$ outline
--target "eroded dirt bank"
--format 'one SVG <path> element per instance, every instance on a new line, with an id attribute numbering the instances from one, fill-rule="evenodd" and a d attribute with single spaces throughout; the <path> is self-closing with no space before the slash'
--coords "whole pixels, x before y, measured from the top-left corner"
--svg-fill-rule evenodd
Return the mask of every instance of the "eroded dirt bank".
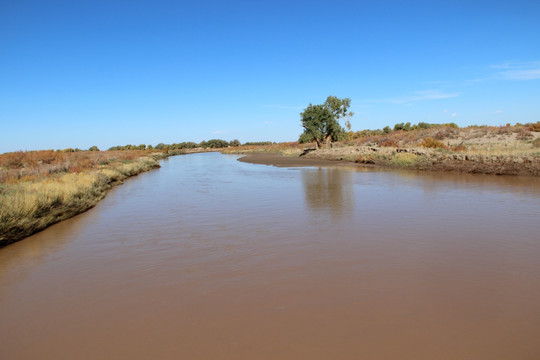
<path id="1" fill-rule="evenodd" d="M 359 166 L 359 164 L 347 162 L 334 161 L 338 159 L 332 159 L 328 160 L 324 159 L 300 157 L 296 156 L 292 157 L 274 153 L 254 153 L 242 157 L 237 160 L 248 163 L 256 164 L 271 165 L 279 167 L 291 167 L 314 166 Z"/>

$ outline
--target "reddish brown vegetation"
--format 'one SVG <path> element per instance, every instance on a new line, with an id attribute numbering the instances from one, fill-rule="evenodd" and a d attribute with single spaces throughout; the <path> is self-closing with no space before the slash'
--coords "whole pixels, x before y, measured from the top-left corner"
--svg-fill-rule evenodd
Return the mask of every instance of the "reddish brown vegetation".
<path id="1" fill-rule="evenodd" d="M 367 130 L 356 132 L 348 132 L 348 138 L 345 142 L 346 145 L 361 146 L 371 146 L 376 145 L 382 147 L 410 147 L 421 146 L 433 148 L 440 148 L 455 151 L 464 151 L 468 148 L 462 144 L 456 144 L 456 139 L 468 140 L 486 137 L 509 136 L 516 133 L 516 139 L 524 141 L 530 140 L 534 138 L 531 131 L 540 131 L 540 122 L 535 124 L 530 124 L 524 125 L 518 124 L 511 126 L 471 126 L 464 128 L 458 128 L 454 126 L 436 126 L 429 128 L 422 128 L 411 130 L 392 130 L 388 132 L 384 132 L 381 130 Z M 432 140 L 436 140 L 442 142 L 436 146 L 433 146 Z M 431 139 L 431 145 L 424 142 L 424 139 Z"/>
<path id="2" fill-rule="evenodd" d="M 423 138 L 421 143 L 419 144 L 422 146 L 428 148 L 439 149 L 437 148 L 443 149 L 447 148 L 443 143 L 438 140 L 428 137 L 424 138 Z"/>
<path id="3" fill-rule="evenodd" d="M 529 130 L 531 131 L 540 132 L 540 121 L 536 122 L 538 123 L 532 124 L 530 125 Z"/>
<path id="4" fill-rule="evenodd" d="M 111 162 L 133 160 L 148 154 L 148 152 L 142 151 L 102 151 L 63 152 L 51 150 L 46 150 L 42 151 L 24 151 L 0 154 L 0 182 L 7 182 L 19 180 L 27 180 L 59 173 L 75 173 L 94 168 L 99 165 L 105 165 Z"/>

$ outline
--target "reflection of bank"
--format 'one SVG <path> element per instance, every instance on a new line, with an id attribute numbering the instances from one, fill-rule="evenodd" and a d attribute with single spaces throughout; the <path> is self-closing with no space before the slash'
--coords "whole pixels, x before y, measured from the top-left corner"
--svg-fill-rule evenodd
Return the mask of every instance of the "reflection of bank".
<path id="1" fill-rule="evenodd" d="M 68 234 L 80 232 L 86 221 L 89 221 L 96 212 L 88 212 L 53 225 L 42 231 L 34 234 L 18 242 L 9 245 L 0 249 L 0 288 L 5 289 L 6 284 L 15 283 L 21 280 L 29 274 L 31 269 L 38 267 L 43 264 L 47 258 L 61 252 L 74 238 Z M 4 294 L 0 294 L 0 301 L 1 301 Z"/>
<path id="2" fill-rule="evenodd" d="M 339 217 L 347 215 L 352 215 L 354 207 L 353 171 L 345 169 L 325 168 L 320 168 L 316 169 L 302 169 L 302 175 L 303 185 L 307 209 L 313 212 L 325 215 L 330 215 L 334 217 Z"/>

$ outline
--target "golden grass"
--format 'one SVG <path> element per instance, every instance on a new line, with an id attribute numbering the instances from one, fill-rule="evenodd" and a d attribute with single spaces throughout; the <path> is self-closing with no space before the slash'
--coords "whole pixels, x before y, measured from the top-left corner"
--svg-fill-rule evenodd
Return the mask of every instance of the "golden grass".
<path id="1" fill-rule="evenodd" d="M 533 156 L 537 155 L 538 149 L 535 149 L 532 142 L 520 142 L 516 143 L 507 144 L 503 143 L 498 143 L 479 145 L 474 145 L 468 146 L 467 153 L 477 155 L 497 155 L 520 156 Z"/>
<path id="2" fill-rule="evenodd" d="M 395 166 L 401 166 L 406 167 L 414 165 L 419 161 L 419 157 L 417 155 L 409 153 L 395 153 L 390 159 L 390 164 L 391 164 Z"/>
<path id="3" fill-rule="evenodd" d="M 438 148 L 445 149 L 446 147 L 441 141 L 434 139 L 430 137 L 425 137 L 427 138 L 423 138 L 420 144 L 420 146 L 428 148 L 432 148 L 436 149 Z"/>

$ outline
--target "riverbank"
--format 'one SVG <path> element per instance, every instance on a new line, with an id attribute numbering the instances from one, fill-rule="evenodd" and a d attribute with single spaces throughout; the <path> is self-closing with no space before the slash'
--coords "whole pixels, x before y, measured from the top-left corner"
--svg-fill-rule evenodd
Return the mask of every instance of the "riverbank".
<path id="1" fill-rule="evenodd" d="M 91 208 L 104 198 L 108 190 L 130 177 L 160 167 L 157 160 L 165 158 L 171 154 L 143 152 L 87 152 L 83 154 L 59 154 L 47 151 L 20 153 L 3 158 L 2 179 L 0 186 L 0 247 L 3 247 L 42 230 L 51 225 L 79 214 Z"/>
<path id="2" fill-rule="evenodd" d="M 255 164 L 270 165 L 280 167 L 296 167 L 315 166 L 313 167 L 324 166 L 334 167 L 337 166 L 359 166 L 359 164 L 348 162 L 312 158 L 308 158 L 295 156 L 287 156 L 277 153 L 251 153 L 238 159 L 238 161 Z"/>
<path id="3" fill-rule="evenodd" d="M 430 170 L 502 175 L 540 176 L 540 156 L 531 156 L 507 155 L 501 154 L 495 155 L 448 153 L 425 149 L 411 148 L 341 147 L 340 148 L 315 150 L 302 155 L 289 156 L 273 153 L 251 153 L 239 159 L 239 161 L 257 164 L 272 165 L 282 167 L 311 166 L 376 166 L 394 168 L 400 168 L 416 170 Z"/>
<path id="4" fill-rule="evenodd" d="M 388 132 L 367 130 L 349 134 L 349 139 L 335 144 L 330 148 L 314 150 L 315 144 L 282 143 L 266 146 L 226 149 L 222 152 L 250 155 L 255 154 L 263 154 L 256 156 L 249 156 L 240 161 L 280 166 L 287 163 L 291 166 L 309 166 L 347 164 L 351 166 L 363 165 L 420 170 L 429 170 L 502 175 L 540 176 L 540 123 L 527 126 L 521 125 L 498 127 L 476 126 L 465 128 L 459 128 L 446 125 L 408 131 L 399 130 Z M 284 159 L 268 154 L 282 154 Z"/>
<path id="5" fill-rule="evenodd" d="M 484 154 L 460 152 L 453 152 L 435 149 L 415 148 L 354 147 L 344 147 L 333 149 L 323 149 L 305 154 L 305 159 L 313 159 L 351 162 L 358 164 L 365 164 L 396 168 L 403 168 L 419 170 L 453 171 L 457 172 L 502 175 L 540 176 L 540 156 L 512 154 Z"/>

